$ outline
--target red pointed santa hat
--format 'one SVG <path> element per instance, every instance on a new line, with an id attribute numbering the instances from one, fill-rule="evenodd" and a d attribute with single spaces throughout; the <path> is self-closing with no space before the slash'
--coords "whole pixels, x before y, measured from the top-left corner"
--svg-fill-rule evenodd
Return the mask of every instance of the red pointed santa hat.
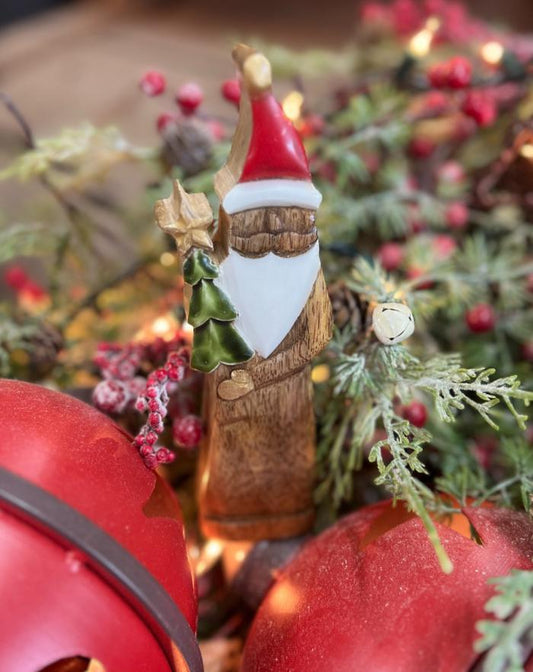
<path id="1" fill-rule="evenodd" d="M 261 90 L 251 89 L 252 132 L 247 155 L 239 182 L 227 193 L 223 201 L 223 208 L 230 214 L 259 207 L 278 206 L 300 207 L 306 209 L 317 209 L 321 201 L 321 193 L 312 185 L 306 153 L 298 133 L 274 97 L 269 84 Z"/>

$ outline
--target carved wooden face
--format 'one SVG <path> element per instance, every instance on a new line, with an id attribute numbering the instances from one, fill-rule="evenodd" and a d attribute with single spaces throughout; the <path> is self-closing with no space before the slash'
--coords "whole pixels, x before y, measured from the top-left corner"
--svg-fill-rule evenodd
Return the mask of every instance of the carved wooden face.
<path id="1" fill-rule="evenodd" d="M 310 249 L 317 240 L 318 236 L 315 221 L 315 211 L 296 207 L 268 207 L 236 213 L 228 216 L 225 212 L 220 222 L 220 233 L 230 247 L 247 257 L 260 257 L 272 252 L 280 256 L 295 256 L 303 253 Z"/>

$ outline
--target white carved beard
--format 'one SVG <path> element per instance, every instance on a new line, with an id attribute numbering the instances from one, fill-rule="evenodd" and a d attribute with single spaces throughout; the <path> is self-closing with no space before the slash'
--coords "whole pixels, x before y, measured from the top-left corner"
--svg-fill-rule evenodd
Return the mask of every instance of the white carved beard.
<path id="1" fill-rule="evenodd" d="M 238 313 L 235 325 L 241 334 L 252 348 L 264 358 L 268 357 L 284 339 L 298 318 L 308 299 L 320 268 L 319 245 L 317 241 L 307 252 L 296 256 L 281 257 L 271 252 L 262 257 L 252 258 L 243 256 L 233 249 L 221 264 L 219 277 L 215 280 L 215 284 L 225 291 Z"/>

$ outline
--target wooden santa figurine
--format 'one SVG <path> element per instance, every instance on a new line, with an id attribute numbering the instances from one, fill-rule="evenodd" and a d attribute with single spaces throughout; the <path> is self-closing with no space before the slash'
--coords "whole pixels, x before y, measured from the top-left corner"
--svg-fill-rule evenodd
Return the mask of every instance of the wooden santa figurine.
<path id="1" fill-rule="evenodd" d="M 266 57 L 241 44 L 232 53 L 242 75 L 242 94 L 239 123 L 228 162 L 216 177 L 215 183 L 220 202 L 219 222 L 209 254 L 194 252 L 185 262 L 185 280 L 193 285 L 188 319 L 195 328 L 192 363 L 197 368 L 211 372 L 206 375 L 204 405 L 206 436 L 200 453 L 199 503 L 202 528 L 208 536 L 239 540 L 277 538 L 303 534 L 312 525 L 315 448 L 315 424 L 310 373 L 310 361 L 324 348 L 331 336 L 331 308 L 319 258 L 319 247 L 315 216 L 322 197 L 312 184 L 305 151 L 298 134 L 272 94 L 270 65 Z M 195 209 L 183 199 L 199 198 L 182 193 L 180 211 Z M 198 283 L 209 283 L 209 294 Z"/>

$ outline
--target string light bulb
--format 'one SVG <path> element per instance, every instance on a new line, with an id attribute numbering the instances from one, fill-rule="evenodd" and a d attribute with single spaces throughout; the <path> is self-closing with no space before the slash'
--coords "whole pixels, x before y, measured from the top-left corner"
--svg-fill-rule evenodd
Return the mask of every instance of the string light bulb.
<path id="1" fill-rule="evenodd" d="M 304 98 L 302 93 L 297 90 L 293 90 L 285 97 L 282 103 L 282 108 L 285 115 L 288 119 L 294 123 L 300 119 L 302 106 L 303 106 Z"/>
<path id="2" fill-rule="evenodd" d="M 525 143 L 520 150 L 520 152 L 521 156 L 529 160 L 533 160 L 533 144 L 529 143 Z"/>
<path id="3" fill-rule="evenodd" d="M 199 576 L 203 574 L 213 567 L 222 555 L 224 548 L 223 542 L 217 539 L 210 539 L 202 548 L 194 567 L 196 576 Z"/>
<path id="4" fill-rule="evenodd" d="M 436 17 L 429 17 L 421 30 L 413 36 L 409 42 L 408 49 L 410 55 L 416 58 L 423 58 L 428 54 L 434 37 L 440 26 L 440 20 Z"/>
<path id="5" fill-rule="evenodd" d="M 163 252 L 160 256 L 160 261 L 161 265 L 168 267 L 173 265 L 174 264 L 176 260 L 176 256 L 170 252 Z"/>
<path id="6" fill-rule="evenodd" d="M 503 57 L 504 53 L 504 48 L 502 44 L 496 41 L 489 41 L 483 45 L 480 49 L 480 53 L 481 57 L 487 64 L 492 65 L 498 65 L 501 61 Z"/>

